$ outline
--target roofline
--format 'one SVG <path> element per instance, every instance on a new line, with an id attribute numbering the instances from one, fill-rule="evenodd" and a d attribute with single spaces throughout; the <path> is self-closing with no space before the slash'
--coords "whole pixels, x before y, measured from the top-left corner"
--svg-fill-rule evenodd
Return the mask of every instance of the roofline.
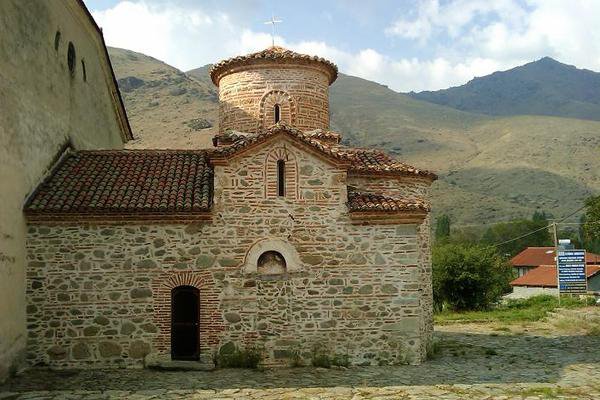
<path id="1" fill-rule="evenodd" d="M 334 165 L 343 167 L 348 169 L 350 165 L 350 161 L 343 160 L 336 157 L 311 145 L 298 137 L 286 126 L 282 126 L 282 128 L 275 132 L 249 144 L 227 155 L 213 155 L 209 153 L 209 159 L 213 165 L 226 165 L 228 161 L 243 155 L 256 148 L 271 141 L 281 135 L 283 135 L 302 145 L 306 150 L 318 156 L 326 159 Z"/>
<path id="2" fill-rule="evenodd" d="M 109 86 L 111 86 L 111 92 L 116 94 L 116 103 L 114 102 L 116 112 L 119 118 L 119 124 L 121 127 L 122 138 L 124 143 L 134 139 L 131 127 L 122 97 L 110 58 L 104 38 L 102 30 L 97 24 L 92 15 L 87 8 L 83 0 L 74 0 L 74 3 L 77 4 L 87 17 L 92 26 L 96 31 L 99 36 L 100 42 L 108 69 L 110 73 L 110 81 Z"/>

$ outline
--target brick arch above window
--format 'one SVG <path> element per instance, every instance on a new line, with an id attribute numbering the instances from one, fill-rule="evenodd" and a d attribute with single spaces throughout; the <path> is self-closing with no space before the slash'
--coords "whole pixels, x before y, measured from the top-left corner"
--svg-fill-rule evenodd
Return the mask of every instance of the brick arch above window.
<path id="1" fill-rule="evenodd" d="M 275 106 L 278 105 L 279 122 L 290 124 L 295 124 L 297 108 L 293 98 L 287 92 L 279 90 L 271 90 L 263 95 L 260 102 L 260 129 L 265 129 L 276 123 L 275 118 Z"/>
<path id="2" fill-rule="evenodd" d="M 284 198 L 294 200 L 298 198 L 298 165 L 297 160 L 293 153 L 284 147 L 276 147 L 267 154 L 265 161 L 265 198 L 269 199 L 282 198 L 279 194 L 279 161 L 284 161 Z"/>

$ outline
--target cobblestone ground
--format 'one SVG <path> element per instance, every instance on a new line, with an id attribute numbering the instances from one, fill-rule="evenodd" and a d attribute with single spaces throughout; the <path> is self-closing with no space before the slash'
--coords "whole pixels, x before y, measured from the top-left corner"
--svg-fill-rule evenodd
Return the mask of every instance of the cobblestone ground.
<path id="1" fill-rule="evenodd" d="M 209 372 L 192 371 L 168 372 L 136 369 L 122 370 L 52 371 L 44 369 L 32 369 L 0 387 L 0 399 L 137 399 L 361 399 L 541 399 L 545 398 L 574 399 L 600 399 L 600 336 L 553 336 L 544 331 L 505 332 L 484 328 L 459 325 L 438 328 L 436 335 L 441 342 L 441 350 L 435 358 L 421 366 L 363 367 L 335 370 L 300 368 L 257 371 L 228 369 Z"/>

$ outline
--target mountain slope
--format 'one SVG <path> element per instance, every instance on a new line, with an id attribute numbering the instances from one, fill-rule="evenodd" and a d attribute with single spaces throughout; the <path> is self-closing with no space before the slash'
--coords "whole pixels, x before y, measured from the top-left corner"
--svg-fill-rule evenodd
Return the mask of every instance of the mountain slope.
<path id="1" fill-rule="evenodd" d="M 596 171 L 600 170 L 600 122 L 587 120 L 538 116 L 495 117 L 465 112 L 419 100 L 393 91 L 382 85 L 362 79 L 341 74 L 330 90 L 332 128 L 341 131 L 347 144 L 382 148 L 404 161 L 421 168 L 433 169 L 441 176 L 432 189 L 434 215 L 449 213 L 455 224 L 483 224 L 529 216 L 539 207 L 557 216 L 565 215 L 580 206 L 584 198 L 591 194 L 600 192 L 600 179 Z M 184 73 L 150 57 L 120 49 L 109 49 L 137 141 L 127 147 L 148 148 L 197 148 L 211 146 L 211 137 L 216 131 L 218 107 L 216 92 L 208 76 L 209 65 Z M 203 119 L 213 124 L 210 128 L 195 130 L 189 127 L 190 121 Z M 173 96 L 182 89 L 186 89 L 183 94 Z M 137 84 L 136 78 L 143 81 L 142 85 Z"/>
<path id="2" fill-rule="evenodd" d="M 506 71 L 496 72 L 487 76 L 475 78 L 464 85 L 443 90 L 408 93 L 411 97 L 461 110 L 492 115 L 543 115 L 569 117 L 596 120 L 600 120 L 600 73 L 582 69 L 561 63 L 548 57 Z"/>
<path id="3" fill-rule="evenodd" d="M 108 47 L 108 50 L 134 133 L 135 140 L 127 144 L 129 148 L 144 148 L 148 147 L 165 148 L 186 148 L 210 146 L 212 137 L 215 133 L 218 119 L 218 95 L 215 87 L 196 80 L 182 72 L 154 58 L 128 50 Z"/>

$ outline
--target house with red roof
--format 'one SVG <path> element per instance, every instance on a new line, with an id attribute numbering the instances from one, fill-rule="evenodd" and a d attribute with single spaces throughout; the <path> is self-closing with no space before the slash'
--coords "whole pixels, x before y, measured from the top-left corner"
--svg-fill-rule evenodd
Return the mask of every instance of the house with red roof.
<path id="1" fill-rule="evenodd" d="M 540 294 L 548 294 L 557 295 L 557 270 L 555 258 L 555 251 L 554 247 L 529 247 L 511 259 L 511 263 L 518 277 L 509 283 L 514 291 L 507 297 L 516 298 L 525 298 Z M 588 283 L 588 290 L 592 292 L 596 292 L 600 293 L 600 256 L 594 253 L 586 252 L 586 272 Z"/>
<path id="2" fill-rule="evenodd" d="M 555 258 L 556 256 L 554 247 L 548 247 L 528 247 L 519 253 L 510 260 L 510 262 L 514 269 L 516 276 L 520 277 L 538 267 L 543 265 L 547 266 L 556 264 Z M 586 265 L 600 265 L 600 255 L 590 252 L 586 252 Z"/>

